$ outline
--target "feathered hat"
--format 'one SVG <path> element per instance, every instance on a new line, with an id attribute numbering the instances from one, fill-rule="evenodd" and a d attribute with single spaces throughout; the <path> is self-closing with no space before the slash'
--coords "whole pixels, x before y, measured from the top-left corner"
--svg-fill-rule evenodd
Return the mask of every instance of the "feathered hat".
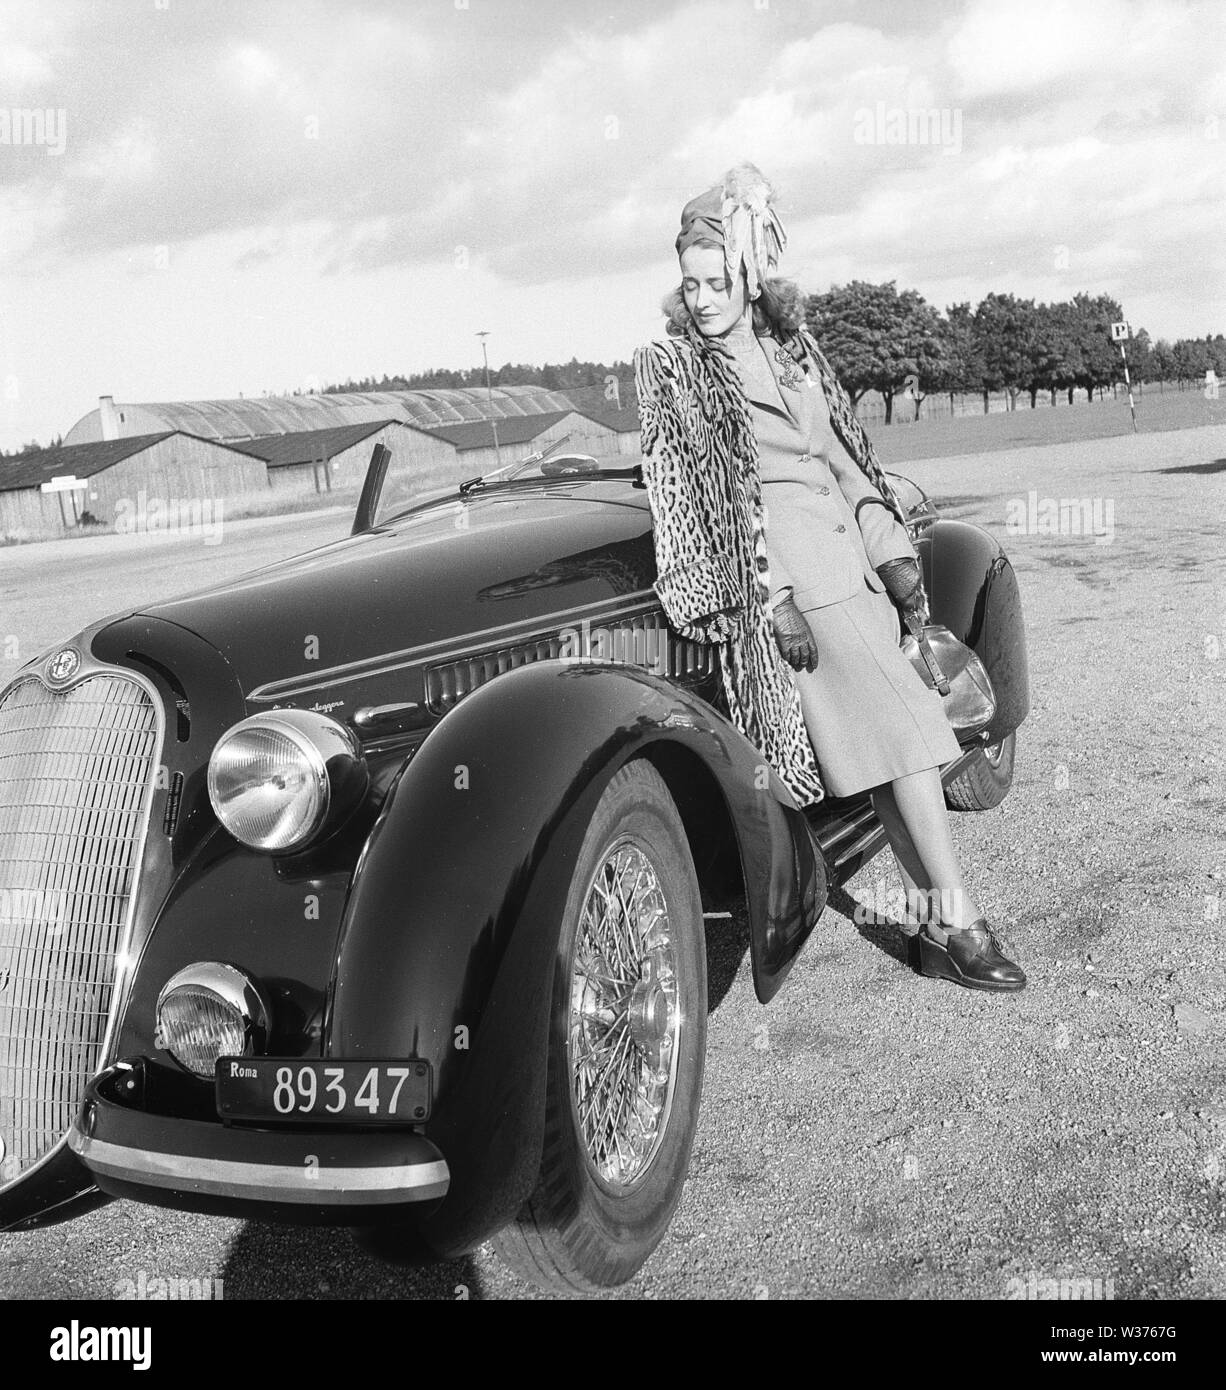
<path id="1" fill-rule="evenodd" d="M 681 229 L 676 241 L 677 255 L 699 240 L 711 240 L 723 245 L 727 272 L 734 282 L 744 268 L 750 301 L 759 298 L 762 283 L 777 264 L 787 241 L 786 233 L 773 207 L 775 189 L 755 165 L 745 162 L 729 170 L 722 181 L 691 200 L 681 211 Z"/>

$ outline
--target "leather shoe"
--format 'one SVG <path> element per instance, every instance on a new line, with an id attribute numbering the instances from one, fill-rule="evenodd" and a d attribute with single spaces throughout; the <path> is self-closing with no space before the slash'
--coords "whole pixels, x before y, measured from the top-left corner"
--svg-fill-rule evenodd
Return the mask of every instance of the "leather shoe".
<path id="1" fill-rule="evenodd" d="M 968 927 L 948 934 L 947 942 L 942 946 L 924 932 L 919 933 L 918 940 L 921 973 L 927 977 L 946 979 L 968 988 L 1001 992 L 1019 991 L 1026 983 L 1026 976 L 1021 967 L 1004 955 L 985 917 Z"/>

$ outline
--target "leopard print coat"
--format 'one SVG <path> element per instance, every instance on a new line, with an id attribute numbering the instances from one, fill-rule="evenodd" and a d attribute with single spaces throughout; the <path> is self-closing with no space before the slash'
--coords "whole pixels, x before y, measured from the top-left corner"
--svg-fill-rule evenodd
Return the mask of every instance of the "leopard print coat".
<path id="1" fill-rule="evenodd" d="M 771 590 L 757 449 L 749 402 L 728 350 L 690 325 L 682 336 L 644 346 L 634 353 L 644 474 L 652 517 L 657 570 L 655 588 L 671 625 L 683 638 L 719 644 L 722 683 L 732 721 L 749 742 L 759 749 L 800 806 L 816 804 L 825 795 L 791 672 L 776 645 L 769 601 Z M 836 433 L 897 517 L 905 519 L 851 403 L 812 337 L 802 328 L 785 345 L 805 370 L 820 377 Z"/>

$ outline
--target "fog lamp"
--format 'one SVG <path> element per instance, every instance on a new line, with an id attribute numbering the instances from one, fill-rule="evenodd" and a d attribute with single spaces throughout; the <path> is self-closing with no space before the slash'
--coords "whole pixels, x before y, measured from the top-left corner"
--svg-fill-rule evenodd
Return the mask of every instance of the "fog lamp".
<path id="1" fill-rule="evenodd" d="M 180 1065 L 198 1077 L 213 1078 L 216 1060 L 223 1056 L 247 1056 L 259 1054 L 266 1048 L 270 1014 L 267 999 L 257 981 L 236 966 L 218 962 L 200 962 L 187 967 L 172 977 L 160 992 L 156 1008 L 155 1044 L 170 1053 Z"/>

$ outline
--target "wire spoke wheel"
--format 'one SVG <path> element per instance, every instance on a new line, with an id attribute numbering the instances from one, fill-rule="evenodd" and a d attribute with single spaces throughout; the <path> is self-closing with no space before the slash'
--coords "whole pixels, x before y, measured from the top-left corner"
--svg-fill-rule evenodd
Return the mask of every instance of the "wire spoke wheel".
<path id="1" fill-rule="evenodd" d="M 536 1186 L 512 1222 L 493 1239 L 500 1256 L 525 1278 L 553 1292 L 584 1292 L 617 1286 L 632 1277 L 663 1238 L 681 1195 L 699 1114 L 707 1023 L 706 952 L 700 889 L 684 824 L 666 782 L 651 762 L 638 757 L 614 772 L 594 809 L 571 871 L 565 904 L 561 906 L 551 994 L 543 1142 Z"/>
<path id="2" fill-rule="evenodd" d="M 677 986 L 677 970 L 668 910 L 659 876 L 645 847 L 624 838 L 609 848 L 593 879 L 582 910 L 573 968 L 568 1052 L 579 1128 L 595 1174 L 612 1192 L 628 1188 L 642 1178 L 658 1150 L 668 1116 L 674 1084 L 681 1016 Z"/>

